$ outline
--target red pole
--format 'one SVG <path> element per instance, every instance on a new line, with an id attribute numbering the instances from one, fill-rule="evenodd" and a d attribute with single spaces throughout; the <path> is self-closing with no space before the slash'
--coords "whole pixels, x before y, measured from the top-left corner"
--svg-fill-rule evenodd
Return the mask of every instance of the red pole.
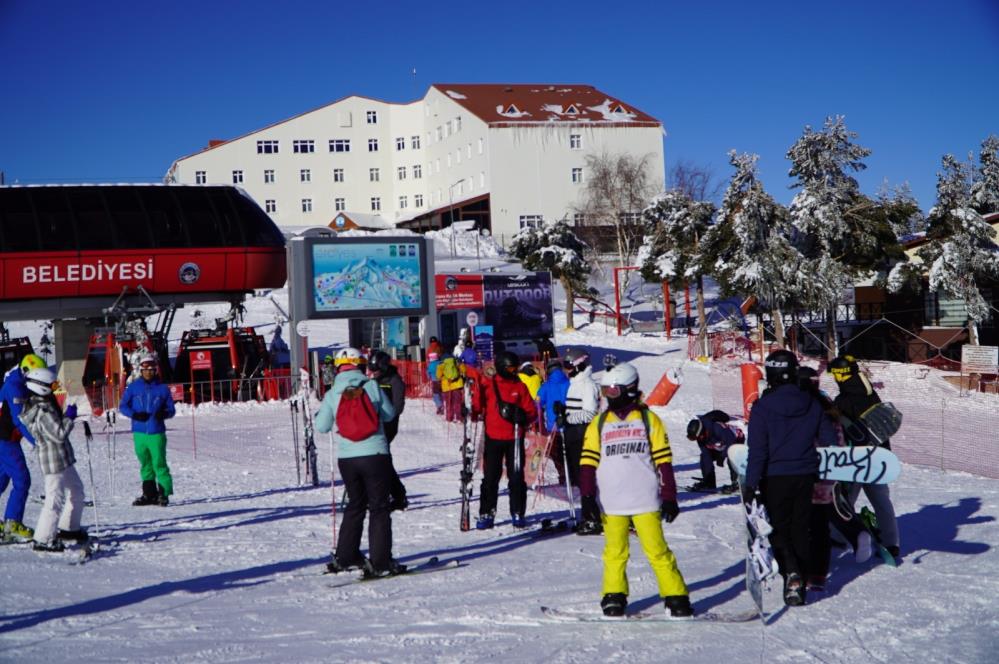
<path id="1" fill-rule="evenodd" d="M 667 282 L 663 281 L 664 307 L 664 312 L 665 330 L 667 339 L 671 339 L 671 323 L 670 300 L 669 286 Z"/>
<path id="2" fill-rule="evenodd" d="M 619 268 L 614 268 L 615 301 L 615 311 L 617 335 L 620 336 L 621 334 L 620 305 L 619 274 Z"/>

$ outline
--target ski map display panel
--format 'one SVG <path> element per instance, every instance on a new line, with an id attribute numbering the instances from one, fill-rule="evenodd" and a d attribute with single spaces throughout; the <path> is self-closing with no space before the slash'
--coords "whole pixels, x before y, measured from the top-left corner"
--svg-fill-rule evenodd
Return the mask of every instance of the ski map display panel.
<path id="1" fill-rule="evenodd" d="M 472 492 L 472 484 L 474 473 L 475 449 L 473 438 L 470 434 L 469 420 L 471 413 L 471 385 L 466 381 L 463 391 L 463 439 L 461 451 L 462 464 L 460 478 L 461 505 L 460 530 L 464 532 L 470 530 L 470 516 Z"/>
<path id="2" fill-rule="evenodd" d="M 893 482 L 901 474 L 901 465 L 895 454 L 884 448 L 868 446 L 854 446 L 852 447 L 824 447 L 818 448 L 820 458 L 819 479 L 844 482 L 882 484 Z M 748 462 L 748 447 L 744 445 L 734 445 L 729 448 L 729 460 L 740 475 L 745 475 Z"/>
<path id="3" fill-rule="evenodd" d="M 757 618 L 757 612 L 753 610 L 735 613 L 726 613 L 710 612 L 696 613 L 691 617 L 676 618 L 672 617 L 665 611 L 641 611 L 618 617 L 605 616 L 592 610 L 574 609 L 563 609 L 545 606 L 541 606 L 542 613 L 554 622 L 637 623 L 645 622 L 668 623 L 680 624 L 694 622 L 741 623 L 752 621 Z"/>
<path id="4" fill-rule="evenodd" d="M 463 563 L 457 558 L 442 561 L 439 557 L 435 556 L 420 563 L 408 567 L 404 573 L 386 576 L 368 576 L 359 571 L 332 573 L 338 579 L 327 587 L 338 588 L 356 584 L 377 581 L 456 569 L 468 566 L 467 562 Z M 329 571 L 323 574 L 331 574 Z"/>

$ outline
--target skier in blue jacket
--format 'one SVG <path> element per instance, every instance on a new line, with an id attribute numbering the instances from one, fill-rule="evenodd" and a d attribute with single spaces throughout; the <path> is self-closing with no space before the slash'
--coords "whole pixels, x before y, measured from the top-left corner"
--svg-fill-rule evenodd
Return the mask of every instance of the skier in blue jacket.
<path id="1" fill-rule="evenodd" d="M 773 531 L 770 536 L 770 542 L 785 582 L 784 593 L 785 603 L 792 606 L 804 604 L 806 590 L 803 576 L 806 572 L 810 555 L 809 524 L 811 517 L 813 487 L 818 478 L 819 456 L 815 446 L 836 445 L 837 436 L 834 426 L 813 394 L 798 387 L 798 359 L 789 351 L 781 349 L 773 352 L 766 358 L 765 365 L 768 388 L 752 408 L 749 419 L 748 456 L 744 499 L 748 504 L 759 492 L 769 514 Z"/>
<path id="2" fill-rule="evenodd" d="M 135 453 L 139 461 L 142 484 L 142 495 L 132 502 L 134 506 L 153 505 L 168 506 L 168 497 L 173 494 L 173 482 L 166 458 L 167 441 L 164 420 L 174 417 L 175 409 L 169 388 L 160 381 L 157 375 L 157 360 L 152 354 L 146 353 L 139 358 L 140 376 L 128 385 L 119 405 L 119 413 L 131 419 Z"/>
<path id="3" fill-rule="evenodd" d="M 555 403 L 561 403 L 563 409 L 566 402 L 570 382 L 563 369 L 561 359 L 556 356 L 548 357 L 546 364 L 547 377 L 537 393 L 538 402 L 544 413 L 544 422 L 548 431 L 557 431 L 557 417 Z M 547 457 L 553 461 L 558 474 L 559 485 L 565 485 L 565 472 L 563 460 L 562 441 L 562 436 L 559 431 L 555 436 Z"/>
<path id="4" fill-rule="evenodd" d="M 22 436 L 34 446 L 36 441 L 19 417 L 30 395 L 24 375 L 34 369 L 46 368 L 46 362 L 36 354 L 25 355 L 18 365 L 7 372 L 0 390 L 0 495 L 10 483 L 12 487 L 6 507 L 0 539 L 6 542 L 27 542 L 33 538 L 34 531 L 22 523 L 31 482 L 30 474 L 20 442 Z"/>
<path id="5" fill-rule="evenodd" d="M 375 380 L 369 380 L 361 369 L 365 358 L 356 348 L 347 348 L 337 351 L 334 361 L 337 372 L 332 388 L 325 395 L 315 419 L 315 429 L 322 433 L 332 432 L 337 446 L 337 463 L 348 497 L 348 501 L 332 561 L 327 566 L 332 573 L 351 569 L 363 569 L 366 576 L 386 576 L 405 572 L 405 566 L 392 559 L 391 498 L 392 481 L 395 475 L 383 424 L 395 418 L 395 409 Z M 358 387 L 366 394 L 378 419 L 377 430 L 362 440 L 351 440 L 340 433 L 340 424 L 336 420 L 341 401 L 349 389 L 351 395 L 357 395 Z M 361 555 L 360 547 L 366 513 L 370 515 L 368 530 L 368 560 Z"/>

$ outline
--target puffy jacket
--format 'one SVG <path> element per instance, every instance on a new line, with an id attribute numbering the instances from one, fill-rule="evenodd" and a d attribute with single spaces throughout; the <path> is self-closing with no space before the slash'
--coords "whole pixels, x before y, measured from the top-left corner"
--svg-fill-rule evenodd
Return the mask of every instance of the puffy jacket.
<path id="1" fill-rule="evenodd" d="M 381 376 L 375 379 L 378 383 L 385 396 L 389 399 L 395 411 L 395 415 L 393 419 L 398 419 L 404 410 L 405 406 L 405 396 L 406 386 L 397 369 L 393 366 Z"/>
<path id="2" fill-rule="evenodd" d="M 747 487 L 758 488 L 764 476 L 806 475 L 818 472 L 819 458 L 816 446 L 837 445 L 837 435 L 832 422 L 825 414 L 818 400 L 810 393 L 799 389 L 797 385 L 785 384 L 763 395 L 753 406 L 750 414 L 748 440 L 748 459 L 746 481 Z"/>
<path id="3" fill-rule="evenodd" d="M 333 431 L 333 437 L 337 444 L 337 454 L 339 458 L 350 458 L 385 454 L 389 454 L 389 448 L 382 423 L 392 420 L 396 414 L 391 402 L 384 395 L 376 380 L 368 379 L 360 370 L 354 369 L 338 373 L 331 388 L 325 395 L 315 419 L 315 429 L 323 434 Z M 336 414 L 342 394 L 349 387 L 362 385 L 376 410 L 380 421 L 377 432 L 362 441 L 353 441 L 343 437 L 334 428 Z"/>
<path id="4" fill-rule="evenodd" d="M 39 461 L 43 474 L 54 474 L 62 471 L 76 462 L 75 455 L 68 437 L 74 426 L 74 421 L 62 415 L 54 398 L 32 395 L 21 415 L 22 420 L 34 435 L 39 453 Z"/>
<path id="5" fill-rule="evenodd" d="M 440 381 L 440 378 L 438 377 L 437 370 L 440 364 L 440 359 L 436 360 L 430 361 L 427 364 L 427 374 L 430 381 L 435 382 Z"/>
<path id="6" fill-rule="evenodd" d="M 485 435 L 495 440 L 514 440 L 514 425 L 500 416 L 497 391 L 504 402 L 516 405 L 525 411 L 527 425 L 520 427 L 520 436 L 526 435 L 525 428 L 531 425 L 537 418 L 537 410 L 527 388 L 517 377 L 509 378 L 498 375 L 490 379 L 483 378 L 480 382 L 477 390 L 473 390 L 473 410 L 484 414 L 485 427 Z"/>
<path id="7" fill-rule="evenodd" d="M 20 418 L 20 414 L 30 394 L 27 388 L 24 376 L 20 368 L 16 366 L 7 372 L 0 390 L 0 440 L 11 442 L 18 442 L 16 431 L 33 445 L 35 444 L 35 439 Z"/>
<path id="8" fill-rule="evenodd" d="M 131 429 L 132 433 L 157 434 L 162 433 L 166 430 L 164 420 L 174 417 L 175 410 L 172 398 L 168 387 L 157 378 L 148 381 L 140 377 L 131 382 L 126 389 L 119 406 L 119 412 L 123 415 L 132 419 Z M 135 419 L 133 414 L 141 412 L 149 414 L 148 420 L 141 422 Z M 157 417 L 157 413 L 162 413 L 162 419 Z"/>
<path id="9" fill-rule="evenodd" d="M 437 370 L 437 378 L 441 383 L 441 388 L 442 392 L 449 392 L 455 390 L 462 389 L 464 385 L 465 366 L 460 363 L 454 358 L 445 358 L 441 360 Z M 453 361 L 455 366 L 458 371 L 458 377 L 452 380 L 445 377 L 445 365 Z"/>
<path id="10" fill-rule="evenodd" d="M 599 411 L 600 401 L 600 388 L 592 377 L 592 367 L 588 366 L 583 370 L 570 378 L 570 384 L 566 398 L 567 411 L 566 417 L 569 424 L 586 424 L 593 420 Z"/>
<path id="11" fill-rule="evenodd" d="M 565 404 L 570 382 L 561 369 L 554 369 L 549 374 L 547 380 L 543 383 L 538 391 L 537 398 L 545 414 L 545 423 L 549 430 L 554 429 L 556 417 L 553 407 L 556 401 Z"/>
<path id="12" fill-rule="evenodd" d="M 702 415 L 697 417 L 702 423 L 708 433 L 707 437 L 703 444 L 707 447 L 721 451 L 725 451 L 733 444 L 740 441 L 743 436 L 741 431 L 736 427 L 727 423 L 723 423 L 708 419 Z"/>
<path id="13" fill-rule="evenodd" d="M 833 403 L 839 413 L 854 422 L 860 422 L 860 416 L 873 406 L 882 401 L 865 375 L 856 373 L 843 383 L 839 383 L 839 394 L 835 399 Z M 890 439 L 881 445 L 890 450 Z M 864 441 L 855 444 L 875 444 Z M 867 433 L 864 427 L 859 428 Z"/>
<path id="14" fill-rule="evenodd" d="M 537 399 L 542 382 L 541 377 L 536 374 L 531 375 L 523 373 L 518 373 L 519 379 L 528 387 L 529 393 L 532 399 Z"/>

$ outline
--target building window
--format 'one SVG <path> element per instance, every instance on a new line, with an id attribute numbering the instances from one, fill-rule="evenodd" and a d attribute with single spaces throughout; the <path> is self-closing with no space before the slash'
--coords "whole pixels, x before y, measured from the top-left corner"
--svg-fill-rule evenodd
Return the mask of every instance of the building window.
<path id="1" fill-rule="evenodd" d="M 380 211 L 381 207 L 380 197 L 373 197 L 370 199 L 371 205 L 371 211 Z"/>
<path id="2" fill-rule="evenodd" d="M 582 138 L 580 134 L 570 134 L 570 149 L 582 149 Z"/>
<path id="3" fill-rule="evenodd" d="M 438 158 L 439 159 L 435 159 L 435 172 L 440 173 L 440 159 Z"/>
<path id="4" fill-rule="evenodd" d="M 368 151 L 371 152 L 378 151 L 378 139 L 373 138 L 368 140 Z"/>
<path id="5" fill-rule="evenodd" d="M 460 164 L 462 159 L 461 154 L 461 149 L 459 148 L 456 152 L 455 154 L 456 158 L 456 163 Z"/>
<path id="6" fill-rule="evenodd" d="M 543 223 L 543 215 L 521 215 L 519 218 L 519 225 L 520 229 L 531 228 L 533 229 L 540 228 Z"/>
<path id="7" fill-rule="evenodd" d="M 408 206 L 408 201 L 407 196 L 399 196 L 398 200 L 399 202 L 399 209 L 406 209 Z"/>
<path id="8" fill-rule="evenodd" d="M 313 140 L 293 140 L 293 153 L 315 153 L 315 145 Z"/>
<path id="9" fill-rule="evenodd" d="M 579 184 L 583 182 L 583 168 L 571 168 L 571 181 L 575 184 Z"/>
<path id="10" fill-rule="evenodd" d="M 397 169 L 397 180 L 406 180 L 406 166 L 399 166 Z"/>
<path id="11" fill-rule="evenodd" d="M 264 184 L 270 184 L 275 182 L 275 177 L 274 170 L 264 170 Z"/>
<path id="12" fill-rule="evenodd" d="M 340 168 L 333 168 L 333 181 L 340 183 L 344 182 L 344 169 Z"/>
<path id="13" fill-rule="evenodd" d="M 484 148 L 484 142 L 482 138 L 479 138 L 477 142 L 477 150 L 478 154 L 483 154 Z"/>
<path id="14" fill-rule="evenodd" d="M 275 154 L 279 152 L 279 141 L 275 140 L 257 140 L 257 154 Z"/>
<path id="15" fill-rule="evenodd" d="M 446 156 L 447 168 L 451 168 L 452 164 L 452 158 L 450 153 L 449 152 Z"/>
<path id="16" fill-rule="evenodd" d="M 333 139 L 329 141 L 329 152 L 350 152 L 350 139 Z"/>
<path id="17" fill-rule="evenodd" d="M 301 202 L 302 206 L 302 213 L 312 213 L 312 199 L 308 198 L 304 198 Z"/>
<path id="18" fill-rule="evenodd" d="M 422 179 L 422 165 L 417 164 L 412 166 L 413 179 Z"/>
<path id="19" fill-rule="evenodd" d="M 268 213 L 276 213 L 276 201 L 273 199 L 265 199 L 265 211 Z"/>
<path id="20" fill-rule="evenodd" d="M 243 183 L 243 170 L 232 170 L 232 180 L 233 184 L 239 184 Z"/>
<path id="21" fill-rule="evenodd" d="M 345 211 L 345 198 L 334 198 L 334 205 L 335 211 Z"/>
<path id="22" fill-rule="evenodd" d="M 480 172 L 479 181 L 479 187 L 481 188 L 485 186 L 485 174 L 484 172 Z"/>
<path id="23" fill-rule="evenodd" d="M 369 168 L 369 181 L 376 182 L 380 181 L 380 173 L 379 168 Z"/>
<path id="24" fill-rule="evenodd" d="M 621 222 L 627 224 L 638 224 L 641 220 L 641 212 L 623 212 L 618 215 Z"/>
<path id="25" fill-rule="evenodd" d="M 442 128 L 443 127 L 440 126 L 436 127 L 436 139 L 438 142 L 442 140 Z"/>
<path id="26" fill-rule="evenodd" d="M 452 132 L 452 123 L 450 120 L 445 123 L 444 128 L 444 138 L 445 138 L 449 137 Z"/>
<path id="27" fill-rule="evenodd" d="M 460 131 L 461 131 L 461 116 L 457 116 L 455 119 L 455 131 L 456 133 Z"/>
<path id="28" fill-rule="evenodd" d="M 415 195 L 414 196 L 414 207 L 418 208 L 423 207 L 423 195 L 421 194 L 417 194 Z"/>
<path id="29" fill-rule="evenodd" d="M 300 169 L 300 182 L 311 182 L 311 169 Z"/>
<path id="30" fill-rule="evenodd" d="M 205 184 L 207 179 L 206 176 L 206 171 L 195 171 L 195 184 Z"/>
<path id="31" fill-rule="evenodd" d="M 472 155 L 472 144 L 468 142 L 467 146 L 466 155 L 468 159 L 471 159 Z"/>
<path id="32" fill-rule="evenodd" d="M 415 135 L 411 137 L 411 148 L 415 150 L 416 149 L 420 149 L 421 146 L 420 137 L 421 136 Z"/>
<path id="33" fill-rule="evenodd" d="M 585 213 L 573 213 L 573 226 L 583 226 L 585 223 Z"/>
<path id="34" fill-rule="evenodd" d="M 370 110 L 366 112 L 366 120 L 367 124 L 377 124 L 377 112 Z"/>
<path id="35" fill-rule="evenodd" d="M 397 137 L 395 142 L 396 144 L 396 149 L 399 150 L 404 150 L 405 148 L 405 141 L 404 137 Z"/>

